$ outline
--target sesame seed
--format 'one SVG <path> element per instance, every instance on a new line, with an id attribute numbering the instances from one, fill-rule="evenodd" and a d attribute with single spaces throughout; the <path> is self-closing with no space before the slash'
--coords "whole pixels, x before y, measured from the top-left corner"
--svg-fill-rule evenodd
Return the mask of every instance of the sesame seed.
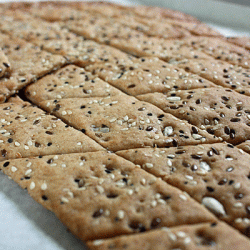
<path id="1" fill-rule="evenodd" d="M 33 190 L 35 188 L 35 184 L 36 183 L 32 182 L 30 184 L 30 190 Z"/>
<path id="2" fill-rule="evenodd" d="M 20 143 L 18 142 L 13 143 L 16 145 L 14 146 L 18 146 L 16 147 L 20 146 Z"/>
<path id="3" fill-rule="evenodd" d="M 25 176 L 28 176 L 30 173 L 31 175 L 32 169 L 29 169 L 25 172 Z"/>
<path id="4" fill-rule="evenodd" d="M 62 196 L 61 201 L 64 203 L 68 203 L 69 201 L 67 198 L 63 197 Z"/>
<path id="5" fill-rule="evenodd" d="M 218 215 L 222 215 L 225 216 L 226 214 L 226 213 L 223 206 L 219 201 L 214 198 L 210 197 L 204 197 L 202 200 L 202 204 L 212 212 Z"/>
<path id="6" fill-rule="evenodd" d="M 93 240 L 93 245 L 96 246 L 102 245 L 101 244 L 105 241 L 101 240 L 95 240 L 94 242 Z"/>
<path id="7" fill-rule="evenodd" d="M 177 239 L 176 235 L 174 233 L 170 233 L 168 234 L 169 238 L 173 241 L 176 241 Z"/>
<path id="8" fill-rule="evenodd" d="M 14 166 L 12 166 L 11 169 L 12 172 L 16 172 L 17 170 L 18 169 Z"/>
<path id="9" fill-rule="evenodd" d="M 141 184 L 144 185 L 146 184 L 146 179 L 142 178 L 144 179 L 141 179 Z"/>
<path id="10" fill-rule="evenodd" d="M 104 193 L 104 188 L 98 185 L 97 187 L 96 185 L 96 190 L 99 191 L 97 192 L 101 194 Z"/>
<path id="11" fill-rule="evenodd" d="M 165 98 L 170 101 L 179 101 L 182 99 L 180 97 L 176 96 L 172 96 Z"/>
<path id="12" fill-rule="evenodd" d="M 182 200 L 186 201 L 187 199 L 187 197 L 185 195 L 181 194 L 179 196 Z"/>
<path id="13" fill-rule="evenodd" d="M 177 236 L 182 238 L 186 237 L 186 233 L 181 231 L 178 231 L 176 234 Z"/>
<path id="14" fill-rule="evenodd" d="M 239 208 L 243 207 L 243 203 L 239 202 L 238 202 L 234 204 L 234 207 Z"/>
<path id="15" fill-rule="evenodd" d="M 31 162 L 28 162 L 26 166 L 29 168 L 32 164 Z"/>
<path id="16" fill-rule="evenodd" d="M 236 223 L 242 223 L 243 219 L 242 221 L 242 218 L 237 218 L 233 221 Z"/>
<path id="17" fill-rule="evenodd" d="M 123 210 L 119 210 L 117 214 L 117 216 L 119 219 L 123 219 L 125 216 L 125 212 Z"/>
<path id="18" fill-rule="evenodd" d="M 145 166 L 148 168 L 153 168 L 153 164 L 151 163 L 145 163 Z"/>
<path id="19" fill-rule="evenodd" d="M 192 136 L 195 140 L 199 140 L 203 137 L 201 135 L 197 134 L 192 134 Z"/>
<path id="20" fill-rule="evenodd" d="M 47 188 L 47 184 L 45 183 L 44 182 L 41 186 L 42 191 L 43 190 L 46 190 Z"/>
<path id="21" fill-rule="evenodd" d="M 151 207 L 156 207 L 157 203 L 158 202 L 154 200 L 154 201 L 151 202 Z"/>

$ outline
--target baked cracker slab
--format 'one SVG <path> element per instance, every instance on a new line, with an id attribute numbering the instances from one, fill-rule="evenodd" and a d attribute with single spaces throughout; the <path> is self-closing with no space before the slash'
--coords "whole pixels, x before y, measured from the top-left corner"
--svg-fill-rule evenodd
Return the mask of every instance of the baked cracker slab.
<path id="1" fill-rule="evenodd" d="M 187 59 L 182 61 L 172 61 L 171 63 L 179 67 L 184 69 L 185 71 L 200 75 L 200 76 L 213 82 L 218 85 L 223 87 L 230 88 L 242 94 L 250 96 L 250 69 L 242 68 L 241 66 L 229 64 L 230 63 L 219 60 L 207 60 L 199 59 L 189 60 Z"/>
<path id="2" fill-rule="evenodd" d="M 45 156 L 41 158 L 30 158 L 13 160 L 2 162 L 0 166 L 3 172 L 9 176 L 20 185 L 28 190 L 29 194 L 37 201 L 55 213 L 58 217 L 70 230 L 74 234 L 81 240 L 92 240 L 145 231 L 164 226 L 170 227 L 185 224 L 193 224 L 205 222 L 215 222 L 216 218 L 202 206 L 179 190 L 167 184 L 163 181 L 149 174 L 137 167 L 133 164 L 114 154 L 103 152 L 97 152 L 95 153 L 56 155 Z"/>
<path id="3" fill-rule="evenodd" d="M 158 146 L 165 147 L 181 145 L 194 144 L 219 141 L 220 140 L 204 131 L 198 129 L 193 131 L 191 126 L 186 121 L 182 121 L 169 114 L 163 112 L 156 107 L 147 103 L 138 101 L 137 99 L 124 95 L 116 96 L 102 98 L 83 98 L 61 99 L 52 100 L 40 102 L 39 106 L 55 115 L 74 127 L 85 132 L 89 136 L 107 149 L 113 151 L 131 148 L 154 146 Z M 172 127 L 171 133 L 167 132 L 166 127 Z"/>
<path id="4" fill-rule="evenodd" d="M 247 50 L 243 48 L 228 42 L 223 39 L 216 38 L 202 37 L 190 37 L 192 38 L 187 38 L 183 40 L 185 44 L 186 44 L 200 50 L 205 53 L 215 58 L 215 59 L 222 60 L 235 65 L 241 66 L 244 68 L 250 68 L 250 52 Z"/>
<path id="5" fill-rule="evenodd" d="M 6 98 L 15 93 L 20 89 L 27 85 L 38 78 L 62 66 L 67 61 L 62 57 L 57 55 L 53 55 L 47 52 L 43 51 L 38 47 L 32 44 L 28 43 L 23 40 L 17 38 L 13 39 L 5 35 L 0 34 L 0 46 L 5 54 L 8 58 L 12 68 L 11 73 L 9 77 L 4 77 L 0 79 L 0 103 L 6 100 Z"/>
<path id="6" fill-rule="evenodd" d="M 16 98 L 11 98 L 10 102 L 0 104 L 1 130 L 0 137 L 0 161 L 17 158 L 53 154 L 71 153 L 104 150 L 101 146 L 96 143 L 81 132 L 68 126 L 56 117 L 47 114 L 39 108 L 33 106 L 29 103 Z"/>
<path id="7" fill-rule="evenodd" d="M 99 78 L 84 70 L 84 69 L 74 65 L 69 65 L 53 73 L 42 78 L 35 83 L 28 86 L 25 90 L 26 95 L 33 103 L 38 104 L 42 101 L 58 99 L 75 98 L 100 97 L 119 95 L 123 93 L 113 87 Z"/>
<path id="8" fill-rule="evenodd" d="M 95 42 L 90 40 L 86 40 L 82 37 L 80 37 L 73 33 L 68 31 L 68 29 L 62 27 L 57 23 L 51 23 L 41 20 L 35 18 L 32 20 L 20 20 L 13 17 L 9 17 L 7 18 L 3 16 L 0 22 L 0 28 L 3 32 L 7 33 L 12 36 L 21 38 L 36 45 L 45 50 L 53 54 L 56 54 L 64 56 L 68 63 L 72 63 L 76 64 L 80 66 L 85 66 L 96 62 L 119 61 L 119 62 L 128 61 L 132 60 L 132 56 L 129 55 L 109 46 L 99 44 Z"/>
<path id="9" fill-rule="evenodd" d="M 219 218 L 244 233 L 249 237 L 250 227 L 249 228 L 250 199 L 248 195 L 249 191 L 249 180 L 250 166 L 249 168 L 250 155 L 229 144 L 222 143 L 216 144 L 206 144 L 195 146 L 187 146 L 176 148 L 172 148 L 166 149 L 162 148 L 152 149 L 147 148 L 143 149 L 134 149 L 117 152 L 117 154 L 134 163 L 141 166 L 145 170 L 150 173 L 161 178 L 168 183 L 188 193 L 193 198 L 205 206 Z"/>
<path id="10" fill-rule="evenodd" d="M 197 75 L 188 73 L 181 69 L 156 58 L 146 57 L 138 60 L 116 64 L 107 63 L 103 64 L 100 63 L 91 65 L 86 67 L 86 69 L 97 75 L 114 86 L 120 89 L 124 92 L 130 95 L 136 95 L 155 92 L 159 92 L 163 93 L 168 92 L 172 90 L 187 89 L 203 88 L 217 86 L 213 84 L 213 83 L 202 78 Z"/>
<path id="11" fill-rule="evenodd" d="M 242 95 L 229 89 L 221 88 L 208 88 L 206 89 L 196 89 L 188 91 L 185 90 L 175 91 L 165 94 L 157 93 L 149 94 L 138 96 L 140 100 L 149 102 L 159 107 L 166 112 L 171 114 L 181 119 L 185 119 L 190 123 L 212 134 L 222 138 L 226 141 L 234 144 L 238 144 L 250 138 L 250 97 Z"/>
<path id="12" fill-rule="evenodd" d="M 227 40 L 229 42 L 245 48 L 249 50 L 250 50 L 250 37 L 246 37 L 246 36 L 244 37 L 228 37 Z"/>

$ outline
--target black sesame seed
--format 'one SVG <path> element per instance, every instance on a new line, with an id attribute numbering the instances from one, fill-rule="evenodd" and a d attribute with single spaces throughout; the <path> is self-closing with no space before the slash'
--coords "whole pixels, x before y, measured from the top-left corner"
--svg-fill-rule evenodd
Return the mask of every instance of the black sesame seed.
<path id="1" fill-rule="evenodd" d="M 153 127 L 152 126 L 148 126 L 146 129 L 146 131 L 152 131 L 153 129 Z"/>
<path id="2" fill-rule="evenodd" d="M 9 166 L 10 163 L 9 162 L 5 162 L 3 165 L 3 167 L 5 167 Z"/>
<path id="3" fill-rule="evenodd" d="M 234 196 L 236 200 L 242 199 L 243 198 L 243 194 L 242 193 L 238 193 Z"/>
<path id="4" fill-rule="evenodd" d="M 151 228 L 155 228 L 161 223 L 161 219 L 159 218 L 154 218 L 151 223 Z"/>
<path id="5" fill-rule="evenodd" d="M 207 190 L 210 192 L 214 192 L 214 188 L 207 186 Z"/>
<path id="6" fill-rule="evenodd" d="M 210 149 L 207 153 L 207 154 L 209 157 L 213 156 L 213 151 L 211 150 Z"/>
<path id="7" fill-rule="evenodd" d="M 94 213 L 92 216 L 95 218 L 100 217 L 104 212 L 104 210 L 102 209 L 100 209 L 95 212 Z"/>
<path id="8" fill-rule="evenodd" d="M 223 185 L 227 183 L 227 179 L 225 178 L 221 180 L 218 182 L 218 185 Z"/>
<path id="9" fill-rule="evenodd" d="M 174 147 L 177 147 L 178 145 L 178 141 L 175 139 L 173 139 L 172 143 Z"/>
<path id="10" fill-rule="evenodd" d="M 2 150 L 1 151 L 1 155 L 4 157 L 8 156 L 7 155 L 7 151 L 4 149 Z"/>
<path id="11" fill-rule="evenodd" d="M 7 141 L 9 142 L 7 143 L 12 143 L 13 141 L 12 137 L 11 139 L 10 137 Z"/>
<path id="12" fill-rule="evenodd" d="M 238 118 L 233 118 L 229 121 L 234 122 L 238 122 L 242 119 Z"/>
<path id="13" fill-rule="evenodd" d="M 197 99 L 196 102 L 196 104 L 200 104 L 201 103 L 201 99 Z"/>
<path id="14" fill-rule="evenodd" d="M 44 195 L 43 194 L 42 198 L 44 201 L 48 200 L 48 197 Z"/>
<path id="15" fill-rule="evenodd" d="M 198 170 L 198 166 L 196 165 L 192 165 L 191 168 L 192 171 L 194 171 Z"/>
<path id="16" fill-rule="evenodd" d="M 187 168 L 191 167 L 191 165 L 189 163 L 183 162 L 182 165 Z"/>
<path id="17" fill-rule="evenodd" d="M 191 130 L 192 128 L 192 133 L 197 134 L 198 134 L 199 131 L 198 130 L 196 127 L 192 126 Z"/>
<path id="18" fill-rule="evenodd" d="M 224 127 L 224 132 L 228 135 L 230 135 L 230 128 L 227 126 Z"/>
<path id="19" fill-rule="evenodd" d="M 212 151 L 217 155 L 220 155 L 220 152 L 218 150 L 213 147 L 211 147 Z"/>
<path id="20" fill-rule="evenodd" d="M 201 155 L 193 154 L 190 156 L 194 159 L 201 159 L 203 157 Z"/>

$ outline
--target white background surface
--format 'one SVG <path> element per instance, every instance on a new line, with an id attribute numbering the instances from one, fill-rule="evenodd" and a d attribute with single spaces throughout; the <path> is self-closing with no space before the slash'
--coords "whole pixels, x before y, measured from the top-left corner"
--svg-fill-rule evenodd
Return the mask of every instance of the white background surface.
<path id="1" fill-rule="evenodd" d="M 8 177 L 0 173 L 0 250 L 82 250 L 86 249 L 82 243 L 72 235 L 66 229 L 53 213 L 49 212 L 31 198 L 26 191 L 21 189 L 14 181 L 8 179 Z M 220 3 L 215 4 L 213 0 L 156 0 L 152 1 L 148 0 L 134 1 L 116 1 L 112 1 L 125 4 L 138 3 L 152 5 L 164 6 L 180 10 L 198 17 L 199 19 L 215 26 L 225 35 L 250 35 L 250 8 L 241 6 L 237 6 L 232 4 Z M 5 1 L 0 0 L 1 3 Z"/>

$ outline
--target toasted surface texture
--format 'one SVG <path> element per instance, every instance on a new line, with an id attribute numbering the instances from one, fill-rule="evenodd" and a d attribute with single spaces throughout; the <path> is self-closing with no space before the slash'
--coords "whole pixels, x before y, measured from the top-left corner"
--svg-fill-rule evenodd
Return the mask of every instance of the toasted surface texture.
<path id="1" fill-rule="evenodd" d="M 77 98 L 54 100 L 40 102 L 39 105 L 44 109 L 59 117 L 72 126 L 80 130 L 84 130 L 86 134 L 109 150 L 114 151 L 125 149 L 150 146 L 168 147 L 172 146 L 194 144 L 220 141 L 216 137 L 204 131 L 198 129 L 194 130 L 186 121 L 182 121 L 171 115 L 163 112 L 156 107 L 147 103 L 138 101 L 136 98 L 124 95 L 101 98 Z M 171 132 L 166 131 L 171 127 Z"/>
<path id="2" fill-rule="evenodd" d="M 234 230 L 225 224 L 221 222 L 217 224 L 202 224 L 169 228 L 164 228 L 141 234 L 137 234 L 130 236 L 124 236 L 106 240 L 97 240 L 92 242 L 88 242 L 88 245 L 91 250 L 106 250 L 111 249 L 118 250 L 129 249 L 133 250 L 142 249 L 149 250 L 153 249 L 158 250 L 184 249 L 188 250 L 201 249 L 240 249 L 242 250 L 250 248 L 249 240 L 241 235 L 235 230 Z"/>
<path id="3" fill-rule="evenodd" d="M 81 132 L 68 126 L 56 117 L 47 114 L 40 109 L 33 106 L 29 103 L 13 99 L 8 102 L 0 105 L 1 128 L 0 141 L 0 161 L 24 157 L 44 155 L 83 152 L 90 151 L 105 150 L 100 146 Z M 64 144 L 66 140 L 68 144 Z"/>
<path id="4" fill-rule="evenodd" d="M 166 112 L 170 113 L 179 118 L 187 120 L 189 122 L 213 135 L 220 137 L 224 140 L 234 144 L 237 144 L 249 139 L 250 133 L 250 123 L 249 119 L 250 105 L 250 98 L 247 96 L 241 95 L 229 89 L 221 88 L 209 88 L 205 89 L 197 89 L 190 91 L 183 90 L 171 92 L 165 95 L 160 93 L 149 94 L 138 96 L 140 100 L 146 101 L 156 105 Z"/>
<path id="5" fill-rule="evenodd" d="M 104 81 L 81 68 L 73 65 L 69 65 L 59 70 L 55 73 L 46 76 L 26 88 L 26 94 L 29 99 L 34 103 L 39 104 L 41 101 L 58 99 L 75 98 L 99 97 L 112 96 L 121 94 L 121 92 Z"/>
<path id="6" fill-rule="evenodd" d="M 20 159 L 7 161 L 0 163 L 0 169 L 10 176 L 24 188 L 27 188 L 30 195 L 43 205 L 53 211 L 70 230 L 82 240 L 88 240 L 146 231 L 157 227 L 170 226 L 174 226 L 182 224 L 192 224 L 204 222 L 216 222 L 214 216 L 203 207 L 182 192 L 140 169 L 133 164 L 114 154 L 103 152 L 67 155 L 47 156 L 40 158 Z"/>
<path id="7" fill-rule="evenodd" d="M 8 58 L 12 68 L 10 76 L 1 78 L 0 81 L 0 103 L 6 100 L 6 98 L 15 93 L 20 89 L 27 85 L 38 78 L 52 71 L 65 64 L 66 60 L 62 57 L 57 55 L 53 55 L 40 49 L 40 48 L 32 44 L 20 39 L 13 39 L 5 35 L 0 34 L 0 46 L 5 54 Z"/>
<path id="8" fill-rule="evenodd" d="M 101 63 L 91 65 L 85 68 L 111 84 L 115 87 L 120 89 L 124 92 L 130 95 L 136 95 L 155 92 L 160 92 L 165 93 L 174 90 L 202 88 L 211 87 L 215 86 L 213 83 L 200 77 L 197 75 L 191 73 L 187 73 L 186 71 L 179 68 L 173 66 L 157 58 L 153 57 L 146 57 L 139 60 L 135 60 L 127 62 L 123 62 L 114 64 L 110 63 L 101 64 Z"/>
<path id="9" fill-rule="evenodd" d="M 192 197 L 204 205 L 222 220 L 227 222 L 247 235 L 249 230 L 248 223 L 244 223 L 248 216 L 249 196 L 244 194 L 249 194 L 249 181 L 248 176 L 250 171 L 249 164 L 250 156 L 230 144 L 220 143 L 218 144 L 206 144 L 195 146 L 187 146 L 183 147 L 166 149 L 162 148 L 152 149 L 136 149 L 117 152 L 117 154 L 127 159 L 140 166 L 145 170 L 164 180 L 168 183 L 186 192 Z"/>

